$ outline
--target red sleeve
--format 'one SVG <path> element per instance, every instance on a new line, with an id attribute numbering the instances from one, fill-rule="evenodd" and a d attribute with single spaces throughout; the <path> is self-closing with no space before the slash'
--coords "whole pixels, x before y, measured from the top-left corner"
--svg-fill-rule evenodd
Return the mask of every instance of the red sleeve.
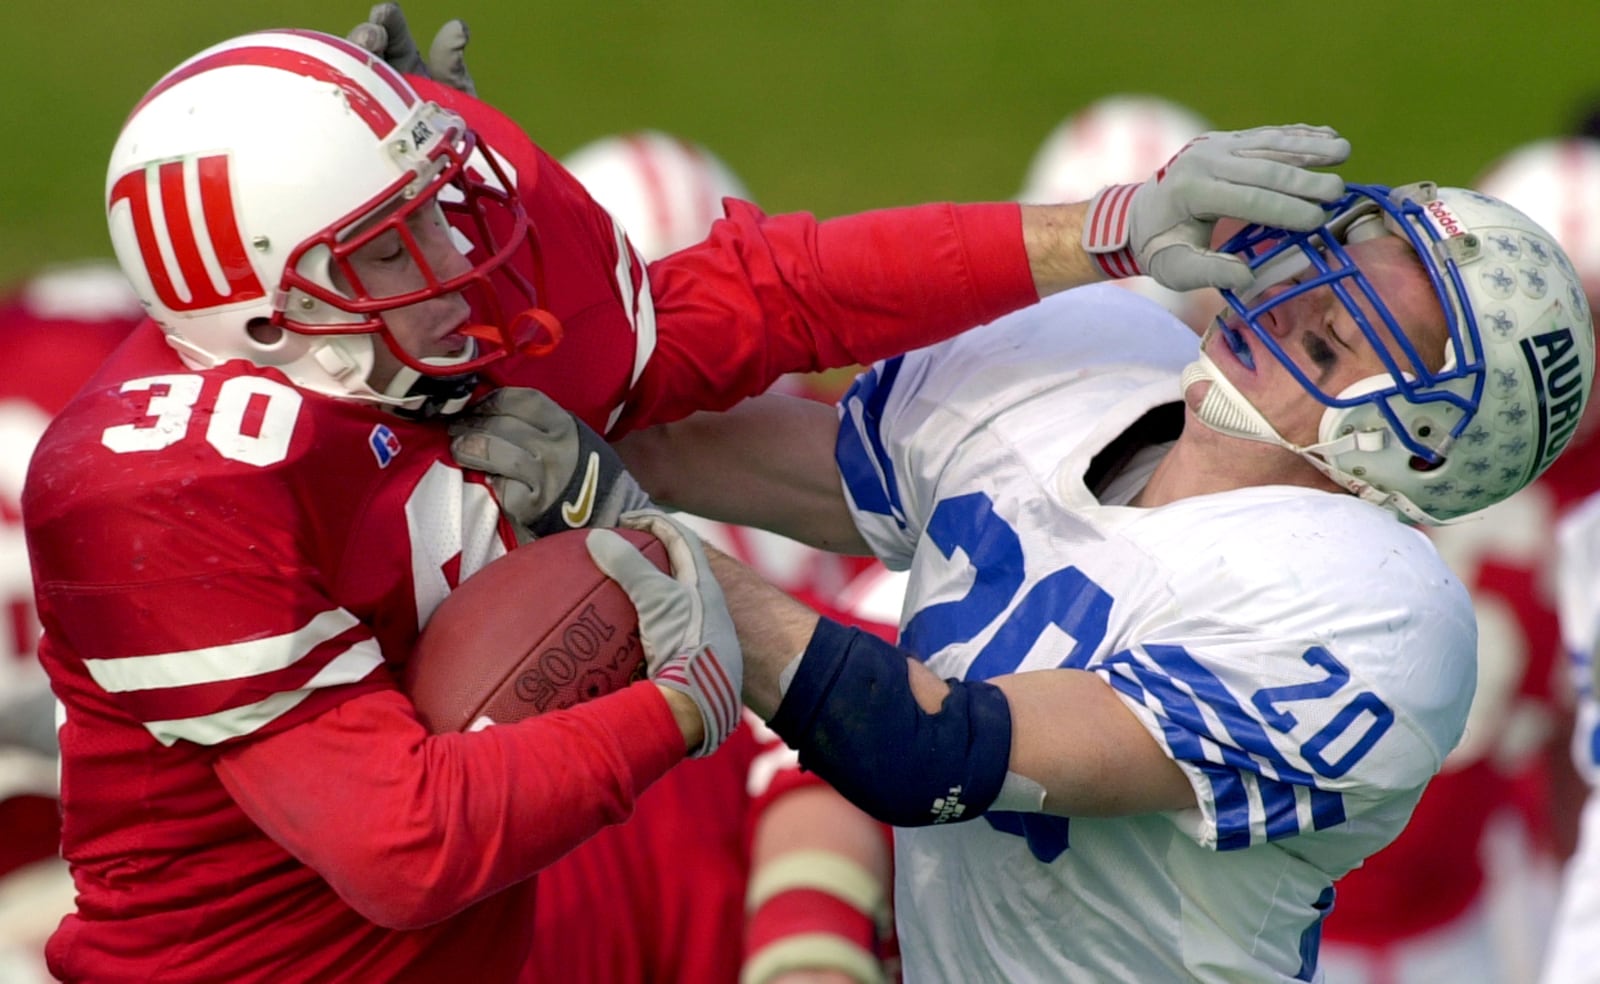
<path id="1" fill-rule="evenodd" d="M 716 224 L 706 242 L 657 261 L 648 268 L 657 324 L 657 347 L 611 437 L 636 427 L 674 420 L 701 409 L 722 409 L 763 390 L 782 374 L 868 363 L 938 341 L 1038 300 L 1022 240 L 1020 210 L 1015 204 L 931 205 L 864 213 L 819 223 L 807 213 L 767 217 L 751 204 L 728 199 L 729 217 Z"/>
<path id="2" fill-rule="evenodd" d="M 412 79 L 419 93 L 456 111 L 508 162 L 543 248 L 547 306 L 563 322 L 564 338 L 552 357 L 525 360 L 492 374 L 499 383 L 536 386 L 614 439 L 637 427 L 672 421 L 702 409 L 725 409 L 788 374 L 867 363 L 942 340 L 1038 300 L 1022 237 L 1020 208 L 1017 204 L 933 205 L 871 212 L 820 222 L 804 213 L 768 217 L 750 203 L 726 199 L 728 218 L 716 223 L 706 241 L 650 265 L 648 300 L 637 295 L 645 276 L 635 256 L 619 257 L 611 219 L 561 166 L 536 146 L 512 120 L 480 101 L 426 80 Z M 608 428 L 612 410 L 625 398 L 621 416 Z"/>
<path id="3" fill-rule="evenodd" d="M 223 750 L 215 769 L 234 800 L 269 836 L 322 876 L 349 905 L 378 924 L 402 929 L 429 925 L 534 874 L 602 827 L 628 818 L 640 793 L 685 756 L 683 738 L 655 685 L 643 681 L 617 693 L 563 711 L 477 732 L 429 736 L 400 692 L 389 690 L 353 698 L 320 716 L 272 737 Z"/>

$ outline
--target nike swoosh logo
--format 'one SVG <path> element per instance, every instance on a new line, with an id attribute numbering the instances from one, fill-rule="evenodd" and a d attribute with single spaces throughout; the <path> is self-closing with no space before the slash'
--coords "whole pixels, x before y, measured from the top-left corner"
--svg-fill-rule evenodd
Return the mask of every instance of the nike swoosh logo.
<path id="1" fill-rule="evenodd" d="M 597 452 L 591 451 L 588 460 L 582 484 L 574 500 L 563 502 L 561 508 L 563 520 L 571 527 L 580 528 L 586 525 L 591 518 L 597 491 L 600 464 Z"/>

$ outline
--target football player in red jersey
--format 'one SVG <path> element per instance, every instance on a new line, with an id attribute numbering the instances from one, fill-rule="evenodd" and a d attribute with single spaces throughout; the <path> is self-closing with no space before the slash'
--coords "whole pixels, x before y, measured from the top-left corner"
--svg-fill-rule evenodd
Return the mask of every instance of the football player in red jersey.
<path id="1" fill-rule="evenodd" d="M 71 883 L 58 856 L 60 824 L 56 790 L 54 700 L 34 655 L 39 631 L 21 520 L 21 497 L 27 462 L 47 424 L 142 317 L 142 308 L 114 263 L 95 260 L 50 267 L 36 272 L 0 295 L 0 334 L 8 354 L 0 368 L 0 552 L 0 570 L 5 618 L 0 633 L 0 828 L 6 832 L 0 843 L 0 979 L 24 981 L 47 980 L 42 955 L 44 939 L 71 902 Z"/>
<path id="2" fill-rule="evenodd" d="M 1349 145 L 1325 128 L 1265 128 L 1230 136 L 1221 149 L 1101 205 L 1105 223 L 1085 237 L 1087 206 L 935 205 L 819 221 L 734 203 L 706 241 L 645 269 L 610 216 L 506 118 L 462 92 L 399 74 L 348 41 L 314 32 L 274 30 L 208 47 L 164 76 L 132 110 L 111 154 L 105 203 L 116 256 L 151 316 L 50 426 L 30 468 L 23 506 L 43 629 L 40 656 L 61 703 L 63 850 L 77 886 L 77 907 L 49 940 L 49 967 L 60 980 L 514 980 L 527 956 L 533 874 L 589 835 L 628 816 L 642 790 L 688 754 L 708 755 L 734 726 L 742 663 L 702 555 L 686 549 L 656 605 L 676 631 L 651 643 L 650 679 L 569 710 L 468 734 L 428 735 L 394 680 L 422 625 L 452 587 L 529 535 L 500 514 L 505 484 L 453 463 L 445 417 L 490 383 L 536 386 L 607 435 L 758 393 L 781 373 L 859 362 L 931 342 L 1072 285 L 1147 272 L 1173 287 L 1247 283 L 1247 264 L 1203 249 L 1213 215 L 1313 228 L 1343 182 L 1303 168 L 1342 162 Z M 583 484 L 579 498 L 605 504 L 579 519 L 601 522 L 628 501 Z"/>

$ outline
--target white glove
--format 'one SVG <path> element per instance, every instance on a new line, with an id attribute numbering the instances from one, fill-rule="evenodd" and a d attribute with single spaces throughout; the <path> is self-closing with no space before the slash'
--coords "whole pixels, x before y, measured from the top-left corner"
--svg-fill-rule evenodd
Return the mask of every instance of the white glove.
<path id="1" fill-rule="evenodd" d="M 622 513 L 650 507 L 652 503 L 606 440 L 539 390 L 511 387 L 497 390 L 451 423 L 452 453 L 459 465 L 489 474 L 503 513 L 513 524 L 519 544 L 551 533 L 584 527 L 615 526 Z"/>
<path id="2" fill-rule="evenodd" d="M 457 18 L 446 22 L 435 35 L 425 63 L 411 34 L 399 4 L 390 2 L 373 5 L 367 21 L 357 25 L 347 34 L 347 40 L 382 59 L 395 71 L 431 78 L 469 95 L 476 95 L 475 84 L 464 63 L 464 49 L 470 37 L 465 22 Z"/>
<path id="3" fill-rule="evenodd" d="M 1081 242 L 1109 278 L 1147 275 L 1171 290 L 1188 290 L 1212 286 L 1242 291 L 1253 279 L 1245 260 L 1211 250 L 1212 231 L 1217 218 L 1228 217 L 1273 228 L 1307 231 L 1324 223 L 1327 214 L 1318 203 L 1335 201 L 1345 193 L 1344 181 L 1335 174 L 1315 172 L 1305 168 L 1336 165 L 1348 159 L 1350 144 L 1331 128 L 1297 125 L 1260 127 L 1244 131 L 1207 133 L 1190 142 L 1145 183 L 1102 188 L 1089 203 Z"/>
<path id="4" fill-rule="evenodd" d="M 705 730 L 704 742 L 691 754 L 694 758 L 711 754 L 740 722 L 743 659 L 731 615 L 696 535 L 658 511 L 646 510 L 624 515 L 621 525 L 649 533 L 665 544 L 673 574 L 664 574 L 627 541 L 608 528 L 589 532 L 586 544 L 596 565 L 623 588 L 636 608 L 649 677 L 658 684 L 688 694 L 701 714 Z"/>

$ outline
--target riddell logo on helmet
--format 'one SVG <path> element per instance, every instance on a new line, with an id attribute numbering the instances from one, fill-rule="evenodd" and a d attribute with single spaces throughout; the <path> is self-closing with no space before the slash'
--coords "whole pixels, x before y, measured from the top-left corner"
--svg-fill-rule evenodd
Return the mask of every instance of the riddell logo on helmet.
<path id="1" fill-rule="evenodd" d="M 1435 199 L 1425 203 L 1425 209 L 1434 223 L 1447 238 L 1455 238 L 1466 234 L 1466 228 L 1443 201 Z"/>

